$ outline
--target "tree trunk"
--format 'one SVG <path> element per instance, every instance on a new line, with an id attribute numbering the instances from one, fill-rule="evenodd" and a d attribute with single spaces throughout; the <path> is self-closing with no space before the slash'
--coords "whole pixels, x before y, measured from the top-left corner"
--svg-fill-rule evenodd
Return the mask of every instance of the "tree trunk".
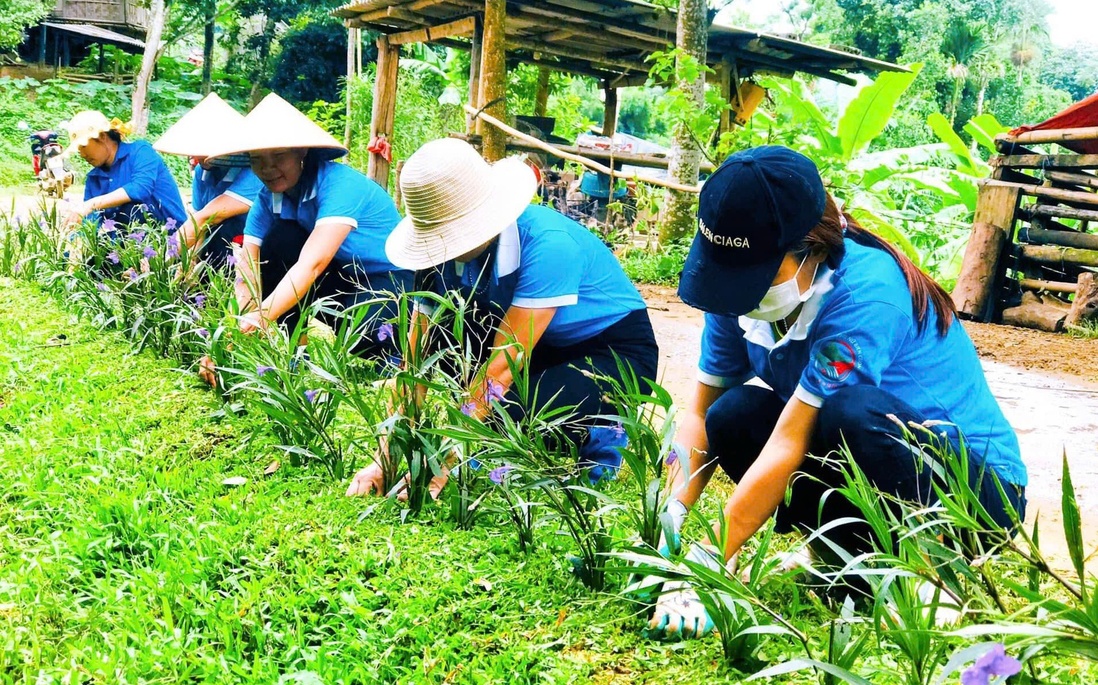
<path id="1" fill-rule="evenodd" d="M 506 45 L 506 0 L 485 0 L 480 67 L 480 92 L 479 101 L 485 112 L 500 120 L 506 120 L 507 114 L 506 92 L 507 86 Z M 506 157 L 506 135 L 494 127 L 487 125 L 481 125 L 478 130 L 482 138 L 482 155 L 490 163 Z"/>
<path id="2" fill-rule="evenodd" d="M 709 17 L 705 0 L 680 0 L 678 11 L 676 47 L 688 58 L 695 58 L 702 66 L 706 62 Z M 674 126 L 668 173 L 671 180 L 684 185 L 696 185 L 698 181 L 701 152 L 693 134 L 686 122 L 680 121 Z M 675 191 L 667 191 L 660 221 L 660 245 L 667 245 L 676 240 L 690 236 L 695 228 L 695 194 Z M 675 86 L 688 95 L 697 108 L 704 106 L 705 77 L 703 72 L 699 72 L 698 78 L 691 82 L 679 81 Z"/>
<path id="3" fill-rule="evenodd" d="M 215 34 L 217 10 L 216 0 L 206 0 L 205 9 L 204 43 L 203 52 L 202 89 L 204 94 L 209 94 L 212 89 L 212 69 L 215 44 Z"/>
<path id="4" fill-rule="evenodd" d="M 149 25 L 146 36 L 144 55 L 140 72 L 134 86 L 131 114 L 131 123 L 135 134 L 140 136 L 146 134 L 148 121 L 148 110 L 147 101 L 148 89 L 159 54 L 161 39 L 166 19 L 165 0 L 151 0 L 149 11 Z"/>

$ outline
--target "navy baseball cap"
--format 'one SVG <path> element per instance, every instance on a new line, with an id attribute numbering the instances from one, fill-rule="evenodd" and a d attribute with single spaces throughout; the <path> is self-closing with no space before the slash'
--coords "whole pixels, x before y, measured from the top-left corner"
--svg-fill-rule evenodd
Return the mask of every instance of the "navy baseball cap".
<path id="1" fill-rule="evenodd" d="M 827 194 L 815 164 L 806 156 L 782 146 L 762 146 L 738 152 L 727 158 L 700 189 L 698 214 L 699 226 L 681 274 L 678 295 L 686 304 L 709 313 L 740 316 L 754 310 L 759 304 L 775 278 L 785 254 L 796 248 L 823 217 Z"/>

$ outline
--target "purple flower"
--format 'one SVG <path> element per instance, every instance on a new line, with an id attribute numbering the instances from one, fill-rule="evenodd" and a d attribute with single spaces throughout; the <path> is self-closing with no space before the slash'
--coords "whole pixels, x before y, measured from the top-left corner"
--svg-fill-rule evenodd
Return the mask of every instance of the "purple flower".
<path id="1" fill-rule="evenodd" d="M 256 368 L 256 372 L 257 376 L 261 377 L 265 375 L 265 374 L 274 370 L 273 366 L 258 365 Z"/>
<path id="2" fill-rule="evenodd" d="M 106 285 L 102 283 L 96 283 L 96 289 L 102 292 L 106 292 L 108 289 Z"/>
<path id="3" fill-rule="evenodd" d="M 168 234 L 174 234 L 177 228 L 178 224 L 177 220 L 173 218 L 168 218 L 164 226 Z"/>
<path id="4" fill-rule="evenodd" d="M 493 401 L 500 401 L 504 398 L 505 390 L 501 384 L 492 379 L 488 379 L 487 384 L 487 394 L 486 401 L 490 402 Z"/>
<path id="5" fill-rule="evenodd" d="M 198 336 L 204 339 L 209 338 L 210 332 L 205 328 L 200 328 L 195 331 Z"/>
<path id="6" fill-rule="evenodd" d="M 471 401 L 464 403 L 461 407 L 461 411 L 464 415 L 469 416 L 473 416 L 476 411 L 476 404 Z"/>
<path id="7" fill-rule="evenodd" d="M 377 338 L 380 343 L 393 338 L 393 327 L 391 323 L 383 323 L 378 330 Z"/>
<path id="8" fill-rule="evenodd" d="M 138 273 L 135 269 L 131 267 L 123 274 L 128 280 L 132 282 L 136 281 L 139 277 Z"/>
<path id="9" fill-rule="evenodd" d="M 114 264 L 120 264 L 120 257 L 117 251 L 110 251 L 106 256 L 107 260 Z"/>
<path id="10" fill-rule="evenodd" d="M 307 400 L 311 403 L 315 403 L 317 398 L 321 391 L 322 390 L 316 389 L 309 390 L 305 390 L 304 394 Z"/>
<path id="11" fill-rule="evenodd" d="M 961 678 L 962 685 L 989 685 L 991 676 L 1009 676 L 1019 673 L 1021 669 L 1021 662 L 1005 653 L 1005 648 L 1003 644 L 994 644 L 990 650 L 976 660 L 975 664 L 963 672 Z"/>
<path id="12" fill-rule="evenodd" d="M 192 300 L 196 308 L 203 309 L 207 296 L 203 294 L 197 294 L 193 296 Z"/>
<path id="13" fill-rule="evenodd" d="M 104 232 L 111 233 L 115 232 L 117 229 L 117 221 L 110 219 L 105 219 L 102 224 L 102 229 Z"/>
<path id="14" fill-rule="evenodd" d="M 678 447 L 673 445 L 665 459 L 665 465 L 670 466 L 676 463 L 680 456 L 678 452 Z"/>
<path id="15" fill-rule="evenodd" d="M 140 242 L 144 240 L 146 235 L 145 231 L 136 231 L 129 234 L 127 238 L 135 242 Z"/>
<path id="16" fill-rule="evenodd" d="M 169 259 L 174 259 L 178 257 L 180 253 L 180 246 L 179 239 L 177 234 L 173 234 L 167 239 L 166 258 Z"/>
<path id="17" fill-rule="evenodd" d="M 143 251 L 143 256 L 147 259 L 151 259 L 157 256 L 156 250 L 151 246 L 146 246 Z"/>
<path id="18" fill-rule="evenodd" d="M 493 469 L 489 473 L 489 478 L 494 484 L 501 485 L 504 481 L 505 477 L 507 473 L 514 469 L 514 467 L 510 465 L 504 465 Z"/>
<path id="19" fill-rule="evenodd" d="M 228 255 L 226 261 L 227 265 L 230 267 L 235 267 L 237 263 L 237 258 L 233 255 Z"/>

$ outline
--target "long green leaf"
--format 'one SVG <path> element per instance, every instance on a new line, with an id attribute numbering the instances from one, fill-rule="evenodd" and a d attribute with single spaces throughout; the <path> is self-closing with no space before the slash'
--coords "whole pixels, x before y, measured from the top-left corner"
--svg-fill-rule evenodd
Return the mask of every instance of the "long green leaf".
<path id="1" fill-rule="evenodd" d="M 1085 556 L 1081 524 L 1081 518 L 1070 473 L 1066 450 L 1063 455 L 1062 500 L 1063 524 L 1069 554 L 1080 581 L 1080 586 L 1085 602 L 1086 594 L 1085 571 L 1084 560 Z"/>
<path id="2" fill-rule="evenodd" d="M 918 251 L 908 238 L 900 230 L 877 215 L 864 209 L 854 208 L 849 210 L 850 214 L 862 227 L 888 241 L 898 248 L 918 266 L 921 262 L 921 257 Z"/>
<path id="3" fill-rule="evenodd" d="M 976 142 L 989 152 L 998 153 L 994 141 L 994 137 L 1011 129 L 1000 123 L 992 113 L 985 113 L 973 118 L 963 126 L 963 130 L 971 135 Z"/>
<path id="4" fill-rule="evenodd" d="M 973 157 L 969 149 L 964 142 L 953 129 L 946 118 L 942 114 L 935 112 L 928 117 L 927 122 L 937 137 L 948 145 L 956 160 L 960 170 L 973 175 L 981 175 L 978 163 Z"/>
<path id="5" fill-rule="evenodd" d="M 845 682 L 854 685 L 872 685 L 871 682 L 846 670 L 831 664 L 811 659 L 795 659 L 777 665 L 758 672 L 749 677 L 746 681 L 751 681 L 811 669 L 822 671 Z"/>
<path id="6" fill-rule="evenodd" d="M 848 161 L 866 149 L 875 138 L 884 130 L 892 116 L 901 97 L 917 76 L 922 67 L 922 64 L 912 64 L 909 72 L 887 72 L 880 75 L 875 82 L 863 88 L 843 112 L 838 125 L 838 132 L 842 147 L 844 160 Z"/>

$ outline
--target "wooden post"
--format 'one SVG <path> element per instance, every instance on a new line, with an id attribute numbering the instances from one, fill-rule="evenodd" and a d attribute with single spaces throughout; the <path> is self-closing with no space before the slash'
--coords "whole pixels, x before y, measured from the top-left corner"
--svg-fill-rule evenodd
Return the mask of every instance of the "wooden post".
<path id="1" fill-rule="evenodd" d="M 1065 322 L 1065 326 L 1078 326 L 1085 321 L 1091 321 L 1098 322 L 1098 276 L 1092 272 L 1083 272 L 1078 278 L 1077 286 L 1073 303 Z"/>
<path id="2" fill-rule="evenodd" d="M 1018 242 L 1040 245 L 1053 245 L 1065 247 L 1072 247 L 1091 250 L 1098 250 L 1098 235 L 1084 233 L 1075 231 L 1053 230 L 1048 230 L 1032 227 L 1019 229 Z"/>
<path id="3" fill-rule="evenodd" d="M 485 107 L 485 112 L 498 119 L 506 120 L 507 112 L 505 97 L 507 85 L 506 54 L 506 0 L 485 0 L 485 7 L 482 40 L 479 107 Z M 482 140 L 482 155 L 489 163 L 506 157 L 506 134 L 494 127 L 480 123 L 477 128 Z"/>
<path id="4" fill-rule="evenodd" d="M 604 122 L 602 131 L 602 135 L 606 137 L 612 137 L 616 131 L 617 118 L 618 112 L 618 92 L 617 88 L 611 87 L 608 82 L 604 82 Z"/>
<path id="5" fill-rule="evenodd" d="M 1031 292 L 1023 293 L 1022 303 L 1018 306 L 1004 310 L 1002 317 L 1005 324 L 1052 332 L 1058 332 L 1062 330 L 1068 314 L 1067 310 L 1060 307 L 1045 303 L 1040 297 Z"/>
<path id="6" fill-rule="evenodd" d="M 550 80 L 551 70 L 547 67 L 543 66 L 539 66 L 538 79 L 534 105 L 534 116 L 541 117 L 546 116 L 548 99 L 550 92 Z"/>
<path id="7" fill-rule="evenodd" d="M 404 165 L 404 161 L 402 160 L 397 162 L 395 170 L 394 197 L 394 201 L 398 208 L 400 208 L 402 203 L 402 193 L 400 183 L 401 176 Z"/>
<path id="8" fill-rule="evenodd" d="M 1089 267 L 1098 268 L 1098 250 L 1091 250 L 1079 248 L 1054 246 L 1050 245 L 1023 245 L 1020 250 L 1020 257 L 1039 263 L 1061 269 L 1066 266 L 1079 267 Z"/>
<path id="9" fill-rule="evenodd" d="M 482 47 L 482 23 L 478 16 L 470 43 L 470 64 L 468 105 L 475 110 L 479 108 L 480 80 L 480 66 Z M 478 124 L 471 114 L 466 115 L 466 131 L 468 135 L 472 135 L 478 131 Z"/>
<path id="10" fill-rule="evenodd" d="M 732 114 L 731 105 L 734 94 L 738 97 L 739 89 L 739 82 L 733 83 L 734 64 L 730 58 L 724 57 L 718 71 L 718 76 L 720 83 L 722 109 L 720 115 L 720 121 L 717 134 L 718 141 L 721 134 L 731 131 L 732 121 Z"/>
<path id="11" fill-rule="evenodd" d="M 1020 192 L 1017 187 L 1003 186 L 988 186 L 980 189 L 974 224 L 969 242 L 966 248 L 961 271 L 951 297 L 961 317 L 987 322 L 995 316 L 996 289 L 1000 281 L 1003 249 L 1010 239 Z"/>
<path id="12" fill-rule="evenodd" d="M 349 148 L 351 142 L 352 120 L 352 84 L 354 76 L 354 62 L 355 38 L 356 28 L 348 28 L 347 33 L 347 47 L 346 80 L 345 84 L 346 92 L 346 109 L 344 139 L 344 146 Z"/>
<path id="13" fill-rule="evenodd" d="M 378 53 L 370 134 L 371 142 L 380 135 L 385 135 L 391 142 L 394 138 L 392 128 L 394 123 L 398 72 L 399 46 L 391 46 L 385 36 L 380 36 L 377 40 Z M 370 153 L 367 175 L 388 191 L 390 163 L 378 153 Z"/>

